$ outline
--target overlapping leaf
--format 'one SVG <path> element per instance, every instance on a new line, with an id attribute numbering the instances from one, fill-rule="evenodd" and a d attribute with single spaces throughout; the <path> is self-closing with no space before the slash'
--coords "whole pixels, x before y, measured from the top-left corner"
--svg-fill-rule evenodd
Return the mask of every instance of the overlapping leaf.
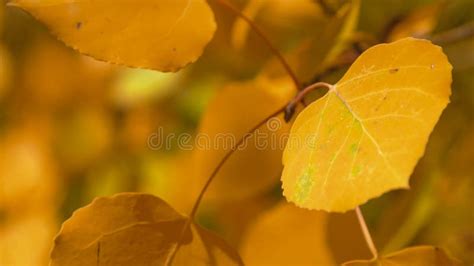
<path id="1" fill-rule="evenodd" d="M 180 243 L 180 247 L 173 261 L 177 265 L 242 265 L 238 254 L 217 237 L 192 222 L 188 230 L 183 231 L 187 218 L 178 213 L 166 203 L 160 199 L 149 194 L 129 193 L 125 193 L 107 198 L 98 198 L 89 205 L 76 211 L 71 218 L 64 223 L 60 233 L 56 238 L 51 257 L 51 265 L 125 265 L 163 265 L 168 262 L 174 249 Z"/>
<path id="2" fill-rule="evenodd" d="M 449 101 L 451 78 L 451 66 L 440 48 L 427 41 L 409 38 L 389 44 L 377 45 L 362 54 L 338 83 L 332 87 L 326 95 L 309 106 L 298 116 L 292 128 L 283 158 L 284 169 L 282 178 L 285 198 L 301 207 L 312 209 L 321 209 L 331 211 L 347 211 L 392 189 L 408 187 L 408 180 L 418 160 L 423 154 L 427 140 L 442 111 Z"/>
<path id="3" fill-rule="evenodd" d="M 127 0 L 115 1 L 111 0 L 97 1 L 78 1 L 56 0 L 39 1 L 29 0 L 11 0 L 10 5 L 18 6 L 32 14 L 36 18 L 47 25 L 50 30 L 61 40 L 81 52 L 106 61 L 136 67 L 150 68 L 161 71 L 176 71 L 197 59 L 201 54 L 205 45 L 209 42 L 213 35 L 216 27 L 212 12 L 205 0 L 163 0 L 159 1 L 147 0 Z"/>

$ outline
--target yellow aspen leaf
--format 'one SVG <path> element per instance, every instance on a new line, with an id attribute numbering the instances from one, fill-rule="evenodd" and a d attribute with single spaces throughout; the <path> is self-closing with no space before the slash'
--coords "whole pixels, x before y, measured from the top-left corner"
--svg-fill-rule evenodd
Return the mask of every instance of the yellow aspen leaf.
<path id="1" fill-rule="evenodd" d="M 283 106 L 294 96 L 296 90 L 290 79 L 284 78 L 275 80 L 262 76 L 253 81 L 231 84 L 219 91 L 207 108 L 202 118 L 199 133 L 196 137 L 195 160 L 195 170 L 199 180 L 206 180 L 211 174 L 222 159 L 254 126 Z M 210 198 L 219 199 L 235 199 L 248 197 L 264 191 L 277 184 L 281 171 L 281 158 L 285 144 L 282 134 L 288 134 L 290 128 L 281 117 L 271 119 L 254 132 L 245 142 L 229 159 L 218 173 L 209 191 Z"/>
<path id="2" fill-rule="evenodd" d="M 442 50 L 428 41 L 411 38 L 406 38 L 390 44 L 380 44 L 369 49 L 358 58 L 339 82 L 331 87 L 326 95 L 313 103 L 301 112 L 292 127 L 289 140 L 283 155 L 284 170 L 282 176 L 284 194 L 288 200 L 304 208 L 343 212 L 354 208 L 359 205 L 392 189 L 407 188 L 409 178 L 418 160 L 423 154 L 429 136 L 441 113 L 449 101 L 452 68 Z"/>
<path id="3" fill-rule="evenodd" d="M 347 262 L 342 265 L 345 266 L 398 266 L 396 265 L 405 266 L 427 266 L 425 265 L 434 266 L 460 266 L 463 264 L 456 259 L 452 258 L 441 249 L 436 247 L 430 246 L 419 246 L 407 248 L 402 250 L 374 260 L 359 260 Z"/>
<path id="4" fill-rule="evenodd" d="M 12 0 L 9 4 L 24 9 L 46 25 L 57 37 L 73 48 L 83 53 L 105 61 L 135 67 L 149 68 L 165 72 L 176 71 L 190 63 L 194 62 L 202 53 L 205 46 L 211 39 L 215 31 L 216 27 L 212 11 L 205 0 L 162 0 L 158 1 L 148 0 L 122 0 L 84 1 L 50 0 L 43 1 L 29 0 Z"/>
<path id="5" fill-rule="evenodd" d="M 241 250 L 242 257 L 246 265 L 326 265 L 324 266 L 336 265 L 328 245 L 326 237 L 326 228 L 329 214 L 322 212 L 305 210 L 288 203 L 281 203 L 261 216 L 249 229 L 244 238 Z"/>
<path id="6" fill-rule="evenodd" d="M 177 212 L 170 206 L 162 200 L 149 194 L 131 193 L 123 193 L 110 197 L 96 198 L 91 204 L 76 211 L 71 218 L 64 223 L 58 236 L 56 237 L 51 255 L 51 266 L 62 265 L 112 265 L 117 266 L 124 265 L 163 265 L 169 260 L 171 252 L 175 249 L 178 243 L 182 244 L 173 261 L 175 265 L 242 265 L 237 253 L 220 239 L 192 222 L 188 230 L 183 231 L 183 227 L 188 219 Z"/>

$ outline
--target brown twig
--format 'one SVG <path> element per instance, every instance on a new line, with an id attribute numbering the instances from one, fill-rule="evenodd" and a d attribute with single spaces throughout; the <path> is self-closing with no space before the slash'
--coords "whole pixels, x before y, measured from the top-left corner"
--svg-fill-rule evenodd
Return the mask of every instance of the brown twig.
<path id="1" fill-rule="evenodd" d="M 358 220 L 364 236 L 366 242 L 373 256 L 373 258 L 374 260 L 378 258 L 378 253 L 371 236 L 369 231 L 362 213 L 359 206 L 355 209 L 357 216 Z"/>
<path id="2" fill-rule="evenodd" d="M 276 116 L 281 113 L 285 110 L 286 105 L 285 105 L 266 117 L 248 131 L 225 155 L 216 167 L 210 176 L 201 190 L 199 195 L 195 202 L 188 219 L 186 221 L 180 236 L 180 240 L 185 232 L 189 227 L 191 223 L 194 219 L 201 202 L 206 192 L 210 185 L 217 175 L 217 174 L 221 169 L 234 152 L 241 147 L 250 136 L 259 128 L 263 125 L 270 119 Z M 172 265 L 175 256 L 181 246 L 181 241 L 178 242 L 168 257 L 167 263 L 164 265 Z"/>
<path id="3" fill-rule="evenodd" d="M 236 150 L 240 148 L 240 147 L 253 133 L 270 119 L 276 116 L 284 111 L 284 107 L 280 108 L 262 120 L 247 132 L 244 137 L 240 139 L 222 159 L 212 173 L 201 191 L 201 192 L 196 201 L 190 214 L 190 218 L 194 218 L 200 204 L 205 193 L 217 174 L 225 163 Z"/>
<path id="4" fill-rule="evenodd" d="M 277 57 L 284 68 L 293 81 L 297 89 L 300 90 L 301 86 L 299 81 L 294 72 L 286 60 L 281 53 L 272 43 L 261 29 L 249 18 L 238 9 L 226 0 L 214 0 L 235 14 L 239 17 L 242 18 L 263 41 L 276 57 Z"/>

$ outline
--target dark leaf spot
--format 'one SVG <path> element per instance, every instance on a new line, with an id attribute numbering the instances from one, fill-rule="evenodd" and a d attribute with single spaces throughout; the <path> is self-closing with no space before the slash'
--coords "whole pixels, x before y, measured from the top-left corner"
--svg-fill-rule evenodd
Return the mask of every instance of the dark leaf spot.
<path id="1" fill-rule="evenodd" d="M 398 72 L 400 70 L 397 68 L 392 68 L 394 69 L 390 69 L 389 72 L 389 73 L 393 74 Z"/>
<path id="2" fill-rule="evenodd" d="M 96 261 L 96 265 L 99 266 L 100 262 L 100 256 L 101 248 L 101 244 L 99 240 L 97 247 L 97 252 Z"/>
<path id="3" fill-rule="evenodd" d="M 82 26 L 82 22 L 77 22 L 76 25 L 76 29 L 80 29 Z"/>

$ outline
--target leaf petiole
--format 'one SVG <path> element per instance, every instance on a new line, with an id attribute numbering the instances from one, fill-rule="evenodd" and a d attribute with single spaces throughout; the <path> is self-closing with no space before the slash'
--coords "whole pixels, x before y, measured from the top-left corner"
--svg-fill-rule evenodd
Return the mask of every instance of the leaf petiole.
<path id="1" fill-rule="evenodd" d="M 294 114 L 296 107 L 298 103 L 303 101 L 305 96 L 309 93 L 318 88 L 324 87 L 329 89 L 333 88 L 333 85 L 323 82 L 316 82 L 306 87 L 297 94 L 289 103 L 286 107 L 285 110 L 285 114 L 284 118 L 287 123 L 291 119 Z"/>
<path id="2" fill-rule="evenodd" d="M 376 260 L 378 257 L 378 252 L 373 241 L 362 213 L 359 206 L 355 210 L 358 220 L 360 225 L 366 242 L 368 247 L 370 250 L 373 256 L 373 258 L 371 259 Z"/>

